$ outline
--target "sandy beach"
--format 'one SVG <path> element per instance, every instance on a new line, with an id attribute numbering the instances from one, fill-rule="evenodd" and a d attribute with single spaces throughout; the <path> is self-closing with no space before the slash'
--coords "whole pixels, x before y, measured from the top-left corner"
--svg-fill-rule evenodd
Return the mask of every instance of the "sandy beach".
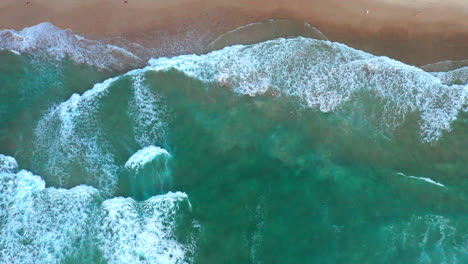
<path id="1" fill-rule="evenodd" d="M 5 0 L 0 3 L 0 28 L 17 30 L 43 22 L 50 22 L 61 28 L 68 28 L 79 34 L 96 39 L 107 40 L 119 37 L 142 44 L 147 47 L 178 47 L 166 53 L 162 51 L 160 55 L 195 52 L 224 32 L 246 24 L 271 18 L 303 20 L 317 28 L 330 40 L 341 42 L 353 47 L 378 55 L 385 55 L 413 65 L 422 65 L 447 60 L 460 60 L 468 58 L 468 2 L 463 0 L 436 1 L 432 0 L 405 1 L 399 0 L 355 0 L 351 1 L 325 0 L 308 1 L 304 0 L 271 0 L 234 1 L 220 0 L 179 0 L 171 1 L 149 0 L 83 0 L 79 1 L 67 0 L 31 0 L 27 1 Z"/>

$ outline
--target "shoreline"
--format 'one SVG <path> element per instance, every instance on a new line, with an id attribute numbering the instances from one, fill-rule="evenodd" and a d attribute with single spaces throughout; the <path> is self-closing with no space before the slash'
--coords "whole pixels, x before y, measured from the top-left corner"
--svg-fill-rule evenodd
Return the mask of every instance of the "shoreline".
<path id="1" fill-rule="evenodd" d="M 145 0 L 126 0 L 112 1 L 82 0 L 78 2 L 70 0 L 34 0 L 24 1 L 6 0 L 0 3 L 0 29 L 13 29 L 18 30 L 44 22 L 49 22 L 60 28 L 70 29 L 76 33 L 92 39 L 110 41 L 120 38 L 143 45 L 148 48 L 159 48 L 160 52 L 159 56 L 169 56 L 196 52 L 223 33 L 244 25 L 270 19 L 292 19 L 304 21 L 319 29 L 329 40 L 343 43 L 351 47 L 377 55 L 383 55 L 417 66 L 448 60 L 462 60 L 468 58 L 468 19 L 468 2 L 461 0 L 449 0 L 442 3 L 437 3 L 431 0 L 420 0 L 409 4 L 403 1 L 375 0 L 356 0 L 352 1 L 324 0 L 309 1 L 303 0 L 275 0 L 268 3 L 260 0 L 247 1 L 239 0 L 234 3 L 226 0 L 177 0 L 169 2 Z"/>

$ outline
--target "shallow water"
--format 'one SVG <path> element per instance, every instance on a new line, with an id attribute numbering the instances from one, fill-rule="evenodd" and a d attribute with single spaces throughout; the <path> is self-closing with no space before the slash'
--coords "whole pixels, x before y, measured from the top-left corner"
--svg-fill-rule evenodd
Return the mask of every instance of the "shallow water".
<path id="1" fill-rule="evenodd" d="M 466 79 L 466 67 L 455 73 L 431 74 L 388 58 L 378 57 L 332 42 L 302 38 L 273 40 L 248 46 L 233 46 L 201 56 L 189 55 L 151 60 L 150 66 L 123 74 L 95 70 L 94 66 L 78 65 L 67 59 L 49 60 L 5 51 L 0 54 L 2 93 L 0 153 L 14 157 L 0 156 L 1 217 L 0 260 L 6 263 L 365 263 L 466 263 L 468 259 L 468 179 Z"/>

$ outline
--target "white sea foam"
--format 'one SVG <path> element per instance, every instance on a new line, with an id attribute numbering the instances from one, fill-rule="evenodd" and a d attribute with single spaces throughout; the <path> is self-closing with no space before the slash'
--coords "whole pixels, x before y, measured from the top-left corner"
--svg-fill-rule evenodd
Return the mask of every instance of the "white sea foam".
<path id="1" fill-rule="evenodd" d="M 350 101 L 370 104 L 369 99 L 358 99 L 363 93 L 374 98 L 378 112 L 365 114 L 367 119 L 377 116 L 375 122 L 381 122 L 381 127 L 392 130 L 403 123 L 408 113 L 415 112 L 420 114 L 420 133 L 423 141 L 427 142 L 436 140 L 441 136 L 443 131 L 449 131 L 451 122 L 455 120 L 459 111 L 466 102 L 467 87 L 457 85 L 449 86 L 442 84 L 440 79 L 422 70 L 385 57 L 377 57 L 361 51 L 350 48 L 342 44 L 326 41 L 302 38 L 278 39 L 248 46 L 238 45 L 229 47 L 200 56 L 186 55 L 173 58 L 151 59 L 149 62 L 154 71 L 165 71 L 175 69 L 183 72 L 187 75 L 205 82 L 216 83 L 229 87 L 239 93 L 253 96 L 265 93 L 269 89 L 276 90 L 275 94 L 284 94 L 296 97 L 305 105 L 323 112 L 339 111 L 341 106 Z"/>
<path id="2" fill-rule="evenodd" d="M 162 121 L 167 117 L 166 105 L 163 99 L 152 91 L 144 82 L 143 74 L 134 74 L 132 78 L 133 98 L 129 102 L 129 112 L 133 121 L 133 130 L 137 141 L 141 147 L 150 145 L 159 142 L 163 142 L 166 129 L 166 123 Z"/>
<path id="3" fill-rule="evenodd" d="M 88 222 L 91 218 L 95 207 L 93 205 L 98 193 L 96 189 L 86 186 L 79 186 L 69 190 L 52 188 L 45 188 L 45 183 L 39 176 L 35 176 L 30 172 L 23 170 L 17 173 L 0 173 L 1 198 L 0 239 L 0 263 L 19 263 L 23 264 L 34 263 L 61 263 L 67 257 L 71 256 L 81 249 L 91 227 Z"/>
<path id="4" fill-rule="evenodd" d="M 446 72 L 431 72 L 431 74 L 441 79 L 442 82 L 449 85 L 456 84 L 464 85 L 468 85 L 468 66 L 464 67 Z"/>
<path id="5" fill-rule="evenodd" d="M 459 229 L 448 217 L 437 215 L 430 214 L 426 215 L 413 215 L 408 221 L 390 224 L 383 226 L 382 231 L 383 238 L 385 239 L 385 246 L 383 251 L 373 252 L 373 254 L 380 255 L 383 259 L 400 258 L 402 249 L 408 252 L 413 252 L 416 256 L 413 263 L 421 264 L 430 263 L 450 263 L 457 264 L 466 263 L 466 255 L 468 251 L 468 238 L 462 234 L 463 230 L 463 226 Z"/>
<path id="6" fill-rule="evenodd" d="M 237 45 L 204 55 L 186 55 L 173 58 L 152 59 L 149 66 L 143 69 L 131 71 L 123 76 L 109 79 L 81 95 L 75 94 L 67 101 L 50 110 L 42 119 L 36 128 L 35 153 L 38 166 L 42 163 L 48 173 L 66 182 L 71 168 L 81 167 L 91 179 L 84 182 L 112 194 L 121 164 L 116 164 L 113 150 L 107 145 L 112 132 L 102 128 L 102 120 L 98 119 L 99 106 L 111 92 L 112 84 L 121 78 L 130 78 L 133 93 L 128 99 L 127 109 L 117 106 L 114 112 L 129 116 L 135 140 L 142 148 L 151 145 L 164 146 L 166 125 L 163 121 L 167 111 L 163 101 L 145 82 L 144 75 L 146 71 L 165 71 L 176 69 L 196 79 L 229 87 L 238 93 L 252 96 L 263 94 L 270 88 L 278 95 L 286 95 L 298 98 L 304 105 L 324 112 L 337 111 L 357 111 L 363 115 L 362 119 L 380 123 L 379 129 L 392 129 L 404 122 L 408 113 L 419 113 L 422 140 L 428 142 L 438 139 L 444 130 L 449 132 L 451 123 L 466 103 L 467 86 L 456 85 L 450 86 L 442 84 L 440 79 L 421 70 L 384 57 L 377 57 L 333 42 L 301 38 L 279 39 L 248 46 Z M 375 102 L 374 113 L 360 110 L 359 106 Z M 353 103 L 352 109 L 343 108 L 348 101 Z"/>
<path id="7" fill-rule="evenodd" d="M 3 172 L 14 172 L 17 170 L 18 166 L 18 165 L 15 159 L 12 157 L 1 154 L 0 155 L 0 173 Z"/>
<path id="8" fill-rule="evenodd" d="M 88 178 L 85 183 L 96 187 L 107 194 L 112 195 L 118 179 L 118 170 L 121 165 L 115 163 L 114 152 L 108 141 L 113 138 L 112 132 L 103 127 L 102 120 L 98 117 L 101 105 L 112 92 L 113 84 L 122 77 L 115 77 L 95 85 L 92 89 L 87 91 L 82 95 L 74 94 L 66 101 L 50 109 L 42 118 L 35 129 L 34 156 L 37 160 L 36 166 L 45 168 L 44 172 L 58 180 L 60 184 L 66 184 L 69 179 L 71 169 L 78 167 L 85 172 Z M 163 146 L 166 125 L 163 120 L 166 112 L 164 102 L 140 81 L 143 70 L 133 70 L 124 75 L 130 78 L 135 82 L 132 86 L 133 96 L 128 98 L 128 105 L 116 106 L 112 114 L 119 113 L 123 116 L 129 116 L 130 120 L 129 127 L 134 130 L 134 138 L 142 147 L 155 144 Z"/>
<path id="9" fill-rule="evenodd" d="M 47 55 L 57 59 L 61 59 L 68 57 L 76 63 L 83 63 L 101 68 L 121 71 L 126 69 L 133 68 L 144 65 L 142 59 L 135 55 L 123 49 L 116 46 L 103 44 L 97 41 L 89 40 L 74 34 L 69 30 L 60 29 L 49 23 L 43 23 L 27 28 L 20 31 L 10 30 L 0 30 L 0 49 L 13 50 L 19 53 L 35 53 L 39 51 L 44 51 Z"/>
<path id="10" fill-rule="evenodd" d="M 15 50 L 9 50 L 10 52 L 15 54 L 16 55 L 21 55 L 21 53 Z"/>
<path id="11" fill-rule="evenodd" d="M 176 237 L 175 232 L 181 218 L 188 217 L 192 207 L 186 194 L 179 192 L 156 196 L 140 203 L 128 198 L 115 198 L 106 200 L 100 205 L 101 197 L 99 191 L 92 187 L 82 185 L 69 189 L 46 188 L 42 179 L 28 171 L 22 170 L 17 173 L 7 172 L 0 172 L 0 241 L 0 263 L 43 264 L 63 263 L 67 259 L 77 259 L 81 262 L 91 263 L 95 249 L 99 249 L 107 263 L 165 263 L 170 264 L 191 263 L 195 248 L 195 238 L 192 232 L 182 243 Z"/>
<path id="12" fill-rule="evenodd" d="M 51 109 L 39 122 L 35 130 L 35 151 L 36 163 L 38 167 L 44 167 L 48 174 L 53 176 L 61 184 L 65 184 L 70 176 L 70 168 L 77 167 L 84 169 L 89 178 L 84 183 L 95 186 L 107 193 L 112 194 L 113 189 L 117 182 L 117 174 L 118 166 L 115 164 L 113 156 L 107 149 L 105 138 L 96 118 L 97 111 L 101 100 L 109 93 L 109 86 L 118 78 L 111 78 L 102 83 L 94 85 L 93 89 L 89 90 L 82 95 L 73 94 L 69 100 Z"/>
<path id="13" fill-rule="evenodd" d="M 143 167 L 157 158 L 162 156 L 166 158 L 167 158 L 171 157 L 168 151 L 162 148 L 155 146 L 149 146 L 139 150 L 131 156 L 125 164 L 125 167 L 130 170 L 137 170 Z"/>
<path id="14" fill-rule="evenodd" d="M 101 216 L 99 236 L 99 244 L 107 263 L 111 264 L 118 263 L 190 263 L 195 248 L 194 239 L 185 245 L 176 240 L 175 234 L 177 217 L 177 213 L 185 207 L 189 208 L 189 202 L 186 194 L 178 192 L 159 196 L 155 196 L 143 202 L 139 203 L 129 198 L 116 198 L 105 201 L 101 207 Z"/>
<path id="15" fill-rule="evenodd" d="M 429 178 L 425 177 L 419 177 L 406 175 L 403 173 L 399 172 L 396 174 L 402 176 L 415 179 L 424 181 L 441 187 L 446 188 L 446 186 L 441 183 L 435 181 Z"/>

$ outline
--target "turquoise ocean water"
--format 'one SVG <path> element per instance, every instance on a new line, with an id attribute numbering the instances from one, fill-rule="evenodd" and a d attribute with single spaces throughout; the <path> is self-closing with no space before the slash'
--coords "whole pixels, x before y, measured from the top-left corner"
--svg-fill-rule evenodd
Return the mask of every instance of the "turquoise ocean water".
<path id="1" fill-rule="evenodd" d="M 468 263 L 468 107 L 466 99 L 468 88 L 468 67 L 445 73 L 430 73 L 385 57 L 379 57 L 333 42 L 298 37 L 272 40 L 256 44 L 232 46 L 203 55 L 188 55 L 150 60 L 149 64 L 127 72 L 113 64 L 105 69 L 93 59 L 76 60 L 77 56 L 68 50 L 60 56 L 50 47 L 22 52 L 0 50 L 0 222 L 0 263 L 314 263 Z"/>

